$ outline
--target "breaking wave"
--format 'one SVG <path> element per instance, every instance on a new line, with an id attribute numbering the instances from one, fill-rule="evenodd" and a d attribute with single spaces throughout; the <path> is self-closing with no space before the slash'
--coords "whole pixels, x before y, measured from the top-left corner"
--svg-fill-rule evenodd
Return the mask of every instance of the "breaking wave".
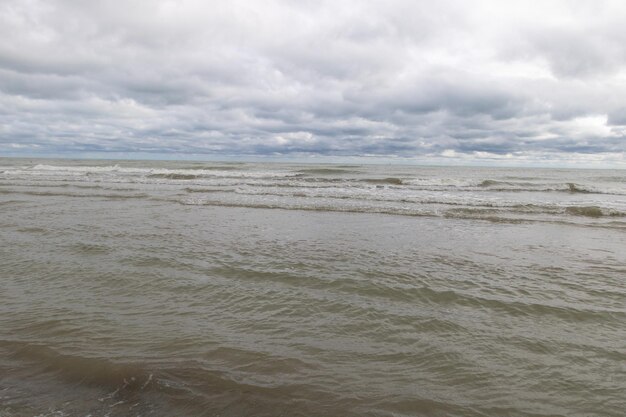
<path id="1" fill-rule="evenodd" d="M 389 178 L 380 178 L 382 179 L 372 178 L 360 180 L 364 182 L 372 184 L 382 184 L 397 185 L 401 185 L 403 184 L 403 180 L 399 178 L 391 177 L 387 177 Z"/>
<path id="2" fill-rule="evenodd" d="M 572 215 L 579 216 L 592 217 L 596 218 L 606 216 L 618 217 L 622 217 L 626 214 L 615 211 L 610 211 L 604 210 L 600 207 L 594 206 L 570 206 L 565 209 L 565 213 Z"/>
<path id="3" fill-rule="evenodd" d="M 59 165 L 41 164 L 30 166 L 3 167 L 0 177 L 0 195 L 19 194 L 24 196 L 121 199 L 144 198 L 165 202 L 181 201 L 185 204 L 197 204 L 327 211 L 374 212 L 400 215 L 474 218 L 483 219 L 487 217 L 537 221 L 556 220 L 569 222 L 608 223 L 609 218 L 622 218 L 626 212 L 626 204 L 621 196 L 626 195 L 626 188 L 619 173 L 545 170 L 510 170 L 402 167 L 337 165 L 327 166 L 312 166 L 271 164 L 175 163 L 122 162 L 88 165 L 83 162 Z"/>
<path id="4" fill-rule="evenodd" d="M 581 186 L 574 183 L 567 183 L 567 188 L 569 192 L 574 193 L 591 193 L 592 191 L 586 189 Z"/>
<path id="5" fill-rule="evenodd" d="M 549 222 L 553 221 L 568 222 L 562 215 L 567 215 L 573 219 L 580 218 L 594 218 L 592 219 L 626 217 L 626 213 L 597 207 L 580 207 L 576 206 L 564 207 L 553 205 L 523 205 L 501 206 L 477 205 L 463 206 L 457 203 L 452 203 L 445 201 L 431 201 L 414 204 L 385 204 L 385 201 L 375 200 L 356 200 L 344 197 L 339 197 L 329 200 L 312 198 L 303 194 L 295 193 L 289 198 L 277 199 L 278 195 L 264 194 L 254 195 L 252 199 L 215 198 L 186 198 L 178 202 L 184 205 L 192 205 L 286 210 L 330 212 L 370 213 L 416 217 L 429 217 L 470 219 L 509 223 L 532 222 Z M 626 222 L 613 222 L 614 227 L 626 227 Z"/>
<path id="6" fill-rule="evenodd" d="M 302 174 L 326 175 L 333 175 L 337 174 L 342 175 L 359 173 L 360 171 L 348 169 L 340 168 L 313 168 L 309 169 L 301 169 L 296 172 Z"/>

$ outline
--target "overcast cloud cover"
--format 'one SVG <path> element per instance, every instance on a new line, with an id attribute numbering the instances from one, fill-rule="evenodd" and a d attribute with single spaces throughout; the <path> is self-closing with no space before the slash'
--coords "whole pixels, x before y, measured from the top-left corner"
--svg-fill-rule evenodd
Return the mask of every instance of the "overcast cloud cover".
<path id="1" fill-rule="evenodd" d="M 170 153 L 182 155 L 393 156 L 435 161 L 480 161 L 626 167 L 626 2 L 622 1 L 307 1 L 160 1 L 0 0 L 0 155 L 130 153 Z"/>

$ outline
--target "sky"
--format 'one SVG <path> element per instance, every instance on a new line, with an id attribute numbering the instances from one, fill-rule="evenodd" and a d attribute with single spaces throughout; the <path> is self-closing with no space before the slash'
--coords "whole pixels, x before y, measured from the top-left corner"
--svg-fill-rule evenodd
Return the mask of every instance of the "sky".
<path id="1" fill-rule="evenodd" d="M 0 0 L 0 156 L 166 156 L 192 159 L 234 157 L 325 159 L 357 157 L 474 164 L 626 167 L 626 1 L 400 1 L 319 1 L 299 0 L 237 1 L 160 1 Z"/>

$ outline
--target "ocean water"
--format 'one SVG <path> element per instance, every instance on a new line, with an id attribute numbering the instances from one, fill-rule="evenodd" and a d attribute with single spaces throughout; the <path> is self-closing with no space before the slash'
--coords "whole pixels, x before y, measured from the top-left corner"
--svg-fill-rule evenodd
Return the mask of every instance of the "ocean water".
<path id="1" fill-rule="evenodd" d="M 346 165 L 0 159 L 0 416 L 624 416 L 626 402 L 626 171 Z"/>

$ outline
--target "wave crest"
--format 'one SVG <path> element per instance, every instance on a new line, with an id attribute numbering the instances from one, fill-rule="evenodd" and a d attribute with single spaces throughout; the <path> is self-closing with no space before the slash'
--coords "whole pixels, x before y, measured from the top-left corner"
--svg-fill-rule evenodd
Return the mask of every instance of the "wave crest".
<path id="1" fill-rule="evenodd" d="M 202 177 L 199 175 L 189 174 L 167 173 L 169 174 L 163 173 L 158 173 L 156 174 L 152 174 L 148 175 L 148 178 L 160 178 L 164 179 L 181 180 L 191 180 L 196 179 Z"/>

